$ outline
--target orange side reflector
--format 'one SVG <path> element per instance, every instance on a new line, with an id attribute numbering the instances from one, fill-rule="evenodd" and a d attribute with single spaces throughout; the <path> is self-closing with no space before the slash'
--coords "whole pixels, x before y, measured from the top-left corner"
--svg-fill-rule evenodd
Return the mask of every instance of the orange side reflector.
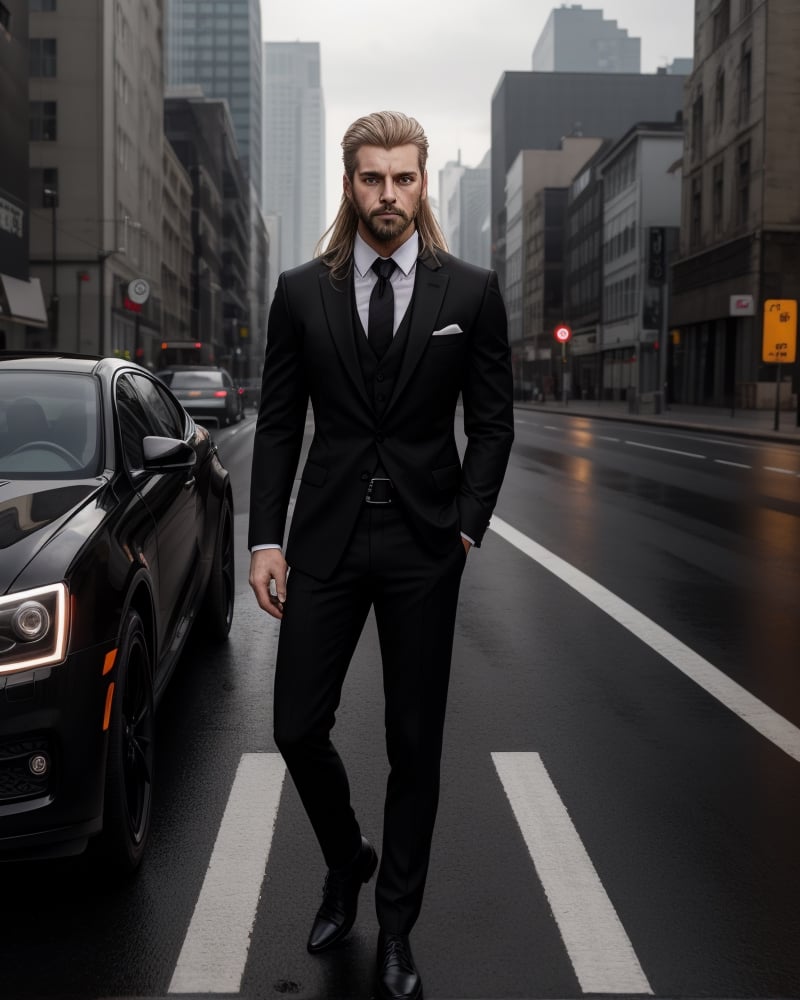
<path id="1" fill-rule="evenodd" d="M 110 672 L 114 665 L 117 653 L 117 649 L 113 649 L 106 654 L 103 666 L 102 675 L 104 676 Z"/>
<path id="2" fill-rule="evenodd" d="M 106 701 L 102 727 L 103 731 L 107 731 L 109 727 L 111 710 L 115 686 L 114 682 L 111 682 L 107 690 Z"/>

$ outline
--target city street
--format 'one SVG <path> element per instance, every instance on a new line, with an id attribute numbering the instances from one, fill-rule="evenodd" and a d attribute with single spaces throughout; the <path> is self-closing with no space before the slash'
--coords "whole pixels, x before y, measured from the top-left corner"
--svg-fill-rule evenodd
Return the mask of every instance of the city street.
<path id="1" fill-rule="evenodd" d="M 550 1000 L 588 995 L 737 998 L 800 997 L 800 653 L 800 442 L 593 416 L 554 407 L 516 409 L 516 438 L 501 498 L 483 546 L 468 556 L 456 635 L 438 824 L 425 903 L 411 940 L 428 1000 Z M 95 885 L 85 858 L 5 867 L 1 996 L 10 1000 L 113 1000 L 183 996 L 357 1000 L 370 997 L 377 930 L 371 884 L 363 890 L 356 927 L 341 948 L 315 958 L 304 947 L 326 873 L 307 820 L 271 737 L 271 690 L 278 625 L 257 608 L 246 581 L 249 468 L 256 411 L 249 410 L 243 423 L 213 433 L 233 480 L 237 541 L 237 603 L 231 637 L 221 653 L 191 644 L 159 711 L 155 814 L 148 857 L 132 883 Z M 350 771 L 354 804 L 365 835 L 380 845 L 385 764 L 380 660 L 371 619 L 348 675 L 334 739 Z"/>

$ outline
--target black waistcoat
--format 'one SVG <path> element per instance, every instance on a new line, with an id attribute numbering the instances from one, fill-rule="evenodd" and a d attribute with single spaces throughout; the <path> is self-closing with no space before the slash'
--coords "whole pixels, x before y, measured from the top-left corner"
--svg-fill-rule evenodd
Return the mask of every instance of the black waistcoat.
<path id="1" fill-rule="evenodd" d="M 361 369 L 365 387 L 374 409 L 377 426 L 392 395 L 401 364 L 407 341 L 413 304 L 413 296 L 389 347 L 380 361 L 370 345 L 353 300 L 352 306 L 354 318 L 353 326 Z M 374 475 L 384 475 L 376 448 L 375 467 Z"/>

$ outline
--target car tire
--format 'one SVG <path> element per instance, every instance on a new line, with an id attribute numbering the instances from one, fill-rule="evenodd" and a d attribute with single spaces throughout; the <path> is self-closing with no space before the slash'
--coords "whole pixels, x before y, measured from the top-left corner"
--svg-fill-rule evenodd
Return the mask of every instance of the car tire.
<path id="1" fill-rule="evenodd" d="M 122 626 L 115 671 L 115 687 L 109 723 L 104 802 L 103 829 L 94 846 L 102 866 L 121 875 L 131 875 L 139 866 L 144 854 L 149 834 L 153 799 L 154 740 L 155 729 L 152 660 L 142 619 L 138 612 L 132 609 L 127 614 Z"/>
<path id="2" fill-rule="evenodd" d="M 212 567 L 203 603 L 198 620 L 203 637 L 213 642 L 222 642 L 227 639 L 232 625 L 235 597 L 235 568 L 232 507 L 228 498 L 224 498 L 220 514 L 220 521 Z"/>

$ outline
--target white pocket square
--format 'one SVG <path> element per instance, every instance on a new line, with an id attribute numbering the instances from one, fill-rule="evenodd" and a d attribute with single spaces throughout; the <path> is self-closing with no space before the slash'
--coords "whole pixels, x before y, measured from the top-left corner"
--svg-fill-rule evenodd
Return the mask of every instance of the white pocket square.
<path id="1" fill-rule="evenodd" d="M 448 336 L 463 333 L 462 328 L 457 324 L 450 324 L 440 329 L 433 331 L 432 335 L 433 337 L 440 336 Z"/>

